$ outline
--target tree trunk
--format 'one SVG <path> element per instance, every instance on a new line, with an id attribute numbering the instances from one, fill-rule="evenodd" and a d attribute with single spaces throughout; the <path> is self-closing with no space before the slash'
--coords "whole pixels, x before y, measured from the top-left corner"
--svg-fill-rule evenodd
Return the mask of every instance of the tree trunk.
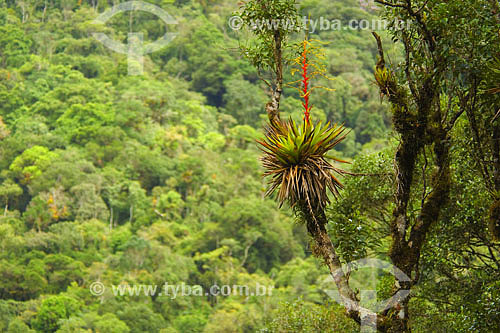
<path id="1" fill-rule="evenodd" d="M 111 207 L 110 210 L 110 216 L 109 225 L 111 231 L 113 228 L 113 207 Z"/>
<path id="2" fill-rule="evenodd" d="M 326 215 L 323 210 L 318 210 L 312 215 L 307 204 L 304 203 L 300 208 L 301 213 L 304 215 L 308 232 L 315 242 L 313 252 L 317 257 L 322 258 L 329 269 L 331 275 L 337 287 L 343 304 L 349 317 L 353 318 L 356 322 L 361 323 L 359 311 L 359 302 L 354 291 L 350 288 L 348 278 L 344 273 L 340 259 L 327 232 L 325 227 L 327 223 Z"/>
<path id="3" fill-rule="evenodd" d="M 44 7 L 42 17 L 42 23 L 43 23 L 45 18 L 47 7 L 47 0 L 45 0 L 44 5 Z"/>
<path id="4" fill-rule="evenodd" d="M 275 65 L 274 72 L 276 76 L 273 87 L 271 84 L 271 100 L 266 105 L 266 110 L 271 126 L 276 126 L 280 121 L 279 111 L 281 97 L 283 86 L 283 71 L 282 38 L 281 34 L 279 30 L 275 30 L 273 38 L 274 40 L 274 45 L 273 52 Z"/>

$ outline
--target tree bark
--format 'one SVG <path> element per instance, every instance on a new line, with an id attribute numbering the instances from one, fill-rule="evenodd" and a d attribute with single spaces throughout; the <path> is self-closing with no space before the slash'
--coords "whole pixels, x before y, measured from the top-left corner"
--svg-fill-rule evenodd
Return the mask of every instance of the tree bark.
<path id="1" fill-rule="evenodd" d="M 324 260 L 324 262 L 329 269 L 331 275 L 337 287 L 343 304 L 346 310 L 347 315 L 359 323 L 361 323 L 359 301 L 355 293 L 350 287 L 348 278 L 343 270 L 341 262 L 339 257 L 327 232 L 326 228 L 327 220 L 324 210 L 317 210 L 313 215 L 307 204 L 303 204 L 299 209 L 304 216 L 308 232 L 315 242 L 313 253 Z"/>
<path id="2" fill-rule="evenodd" d="M 281 120 L 279 114 L 280 101 L 282 92 L 283 84 L 283 66 L 282 43 L 282 38 L 281 34 L 279 30 L 275 30 L 273 38 L 274 42 L 274 47 L 273 51 L 275 67 L 274 70 L 275 80 L 271 86 L 271 100 L 266 105 L 266 111 L 268 115 L 269 121 L 272 126 L 276 126 Z"/>

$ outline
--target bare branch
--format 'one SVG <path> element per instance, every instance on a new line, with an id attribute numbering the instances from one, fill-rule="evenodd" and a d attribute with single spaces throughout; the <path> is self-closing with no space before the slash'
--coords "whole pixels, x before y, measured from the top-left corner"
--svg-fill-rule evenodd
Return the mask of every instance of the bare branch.
<path id="1" fill-rule="evenodd" d="M 374 0 L 375 2 L 380 4 L 386 6 L 394 8 L 406 8 L 406 5 L 402 4 L 395 4 L 391 3 L 381 0 Z"/>

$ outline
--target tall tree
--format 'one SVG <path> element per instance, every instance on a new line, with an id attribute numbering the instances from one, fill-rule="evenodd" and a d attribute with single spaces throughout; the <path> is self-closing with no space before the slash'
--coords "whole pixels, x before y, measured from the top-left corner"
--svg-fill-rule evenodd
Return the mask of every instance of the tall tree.
<path id="1" fill-rule="evenodd" d="M 391 70 L 386 65 L 382 43 L 378 35 L 374 33 L 378 45 L 379 55 L 374 77 L 382 95 L 390 101 L 394 127 L 399 136 L 399 143 L 395 158 L 395 205 L 391 226 L 392 242 L 389 255 L 394 264 L 412 279 L 394 286 L 394 290 L 413 288 L 418 281 L 420 274 L 419 263 L 423 247 L 432 227 L 437 224 L 449 198 L 451 185 L 450 152 L 453 143 L 454 127 L 458 119 L 465 113 L 472 119 L 479 115 L 477 95 L 481 84 L 485 83 L 483 59 L 492 58 L 491 45 L 497 40 L 498 6 L 491 1 L 473 1 L 465 5 L 454 2 L 426 1 L 375 1 L 386 8 L 385 16 L 393 22 L 405 22 L 400 26 L 394 25 L 391 30 L 393 37 L 403 44 L 406 59 Z M 402 311 L 399 316 L 391 315 L 392 309 L 383 314 L 391 318 L 388 328 L 389 332 L 409 332 L 408 307 L 409 297 L 401 302 Z M 419 214 L 410 214 L 410 210 L 416 201 Z M 482 103 L 485 108 L 491 108 L 491 101 Z M 423 167 L 419 168 L 419 159 L 424 160 Z M 481 28 L 476 27 L 481 20 Z M 486 56 L 483 52 L 490 49 Z M 469 66 L 477 63 L 478 67 Z"/>
<path id="2" fill-rule="evenodd" d="M 327 190 L 337 195 L 342 186 L 333 173 L 344 173 L 329 162 L 328 152 L 346 137 L 345 128 L 335 125 L 317 123 L 313 124 L 310 113 L 311 107 L 309 100 L 312 88 L 310 80 L 313 74 L 323 69 L 320 64 L 311 64 L 311 56 L 318 55 L 318 48 L 306 36 L 303 42 L 298 44 L 299 48 L 294 48 L 295 44 L 289 44 L 289 35 L 299 27 L 295 0 L 261 1 L 252 0 L 245 3 L 240 14 L 244 22 L 251 28 L 257 37 L 253 45 L 242 47 L 243 53 L 257 68 L 270 90 L 270 100 L 265 107 L 269 120 L 264 141 L 259 141 L 264 153 L 262 160 L 267 175 L 271 177 L 268 195 L 278 190 L 277 198 L 281 205 L 287 201 L 305 223 L 309 234 L 315 242 L 314 253 L 324 260 L 337 286 L 348 315 L 359 323 L 363 320 L 358 298 L 349 284 L 349 279 L 343 270 L 340 258 L 326 230 L 327 221 L 325 209 L 329 201 Z M 285 122 L 280 119 L 280 102 L 283 86 L 283 67 L 294 62 L 294 52 L 300 55 L 295 60 L 303 77 L 298 81 L 304 116 L 301 124 L 297 124 L 291 119 Z M 262 71 L 266 71 L 271 81 L 266 80 Z"/>

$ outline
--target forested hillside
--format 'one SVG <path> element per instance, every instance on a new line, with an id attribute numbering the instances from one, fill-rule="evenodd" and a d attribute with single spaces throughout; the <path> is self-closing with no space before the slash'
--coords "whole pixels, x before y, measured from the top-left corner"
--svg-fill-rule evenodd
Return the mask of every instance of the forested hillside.
<path id="1" fill-rule="evenodd" d="M 252 37 L 252 31 L 232 29 L 227 22 L 243 4 L 227 0 L 148 0 L 176 18 L 177 24 L 167 26 L 158 16 L 137 10 L 117 14 L 104 25 L 93 23 L 99 15 L 122 1 L 86 0 L 0 0 L 0 205 L 0 332 L 116 332 L 358 332 L 359 326 L 327 292 L 335 288 L 322 261 L 313 255 L 308 231 L 291 209 L 279 209 L 273 197 L 264 196 L 267 188 L 256 139 L 262 139 L 269 97 L 259 72 L 240 51 Z M 344 124 L 350 133 L 335 149 L 335 156 L 352 163 L 344 167 L 354 175 L 342 177 L 345 188 L 327 211 L 330 235 L 344 263 L 371 256 L 387 260 L 394 191 L 393 161 L 398 145 L 398 134 L 393 131 L 391 99 L 384 99 L 374 73 L 380 52 L 370 30 L 342 29 L 317 29 L 308 36 L 323 43 L 327 78 L 318 77 L 315 85 L 325 87 L 314 91 L 312 118 Z M 488 230 L 489 212 L 498 192 L 491 196 L 469 138 L 481 132 L 491 119 L 478 120 L 478 131 L 471 133 L 464 113 L 453 130 L 451 197 L 423 248 L 421 277 L 410 302 L 414 332 L 495 332 L 500 322 L 500 245 Z M 162 37 L 166 30 L 178 35 L 163 48 L 144 57 L 143 75 L 129 75 L 127 55 L 112 51 L 92 36 L 97 31 L 126 44 L 128 32 L 142 32 L 146 44 Z M 301 16 L 342 21 L 376 19 L 384 10 L 361 6 L 358 0 L 325 1 L 303 0 L 296 5 Z M 165 285 L 202 286 L 203 294 L 186 296 L 134 294 L 115 295 L 113 286 Z M 302 99 L 299 91 L 286 85 L 281 101 L 281 119 L 302 120 Z M 424 177 L 412 194 L 409 215 L 419 214 L 419 204 L 433 176 L 425 158 L 419 154 L 416 173 Z M 269 295 L 218 295 L 204 294 L 212 285 L 245 285 L 253 289 L 268 286 Z M 393 68 L 406 57 L 402 46 L 385 31 L 378 31 L 383 41 L 387 66 Z M 391 293 L 391 277 L 382 274 L 374 287 L 382 299 Z M 284 74 L 285 84 L 297 80 L 288 66 Z M 499 75 L 490 77 L 483 90 L 494 88 Z M 477 63 L 499 66 L 488 58 L 492 51 Z M 290 42 L 300 42 L 305 35 L 296 32 Z M 93 290 L 97 281 L 105 290 Z"/>

